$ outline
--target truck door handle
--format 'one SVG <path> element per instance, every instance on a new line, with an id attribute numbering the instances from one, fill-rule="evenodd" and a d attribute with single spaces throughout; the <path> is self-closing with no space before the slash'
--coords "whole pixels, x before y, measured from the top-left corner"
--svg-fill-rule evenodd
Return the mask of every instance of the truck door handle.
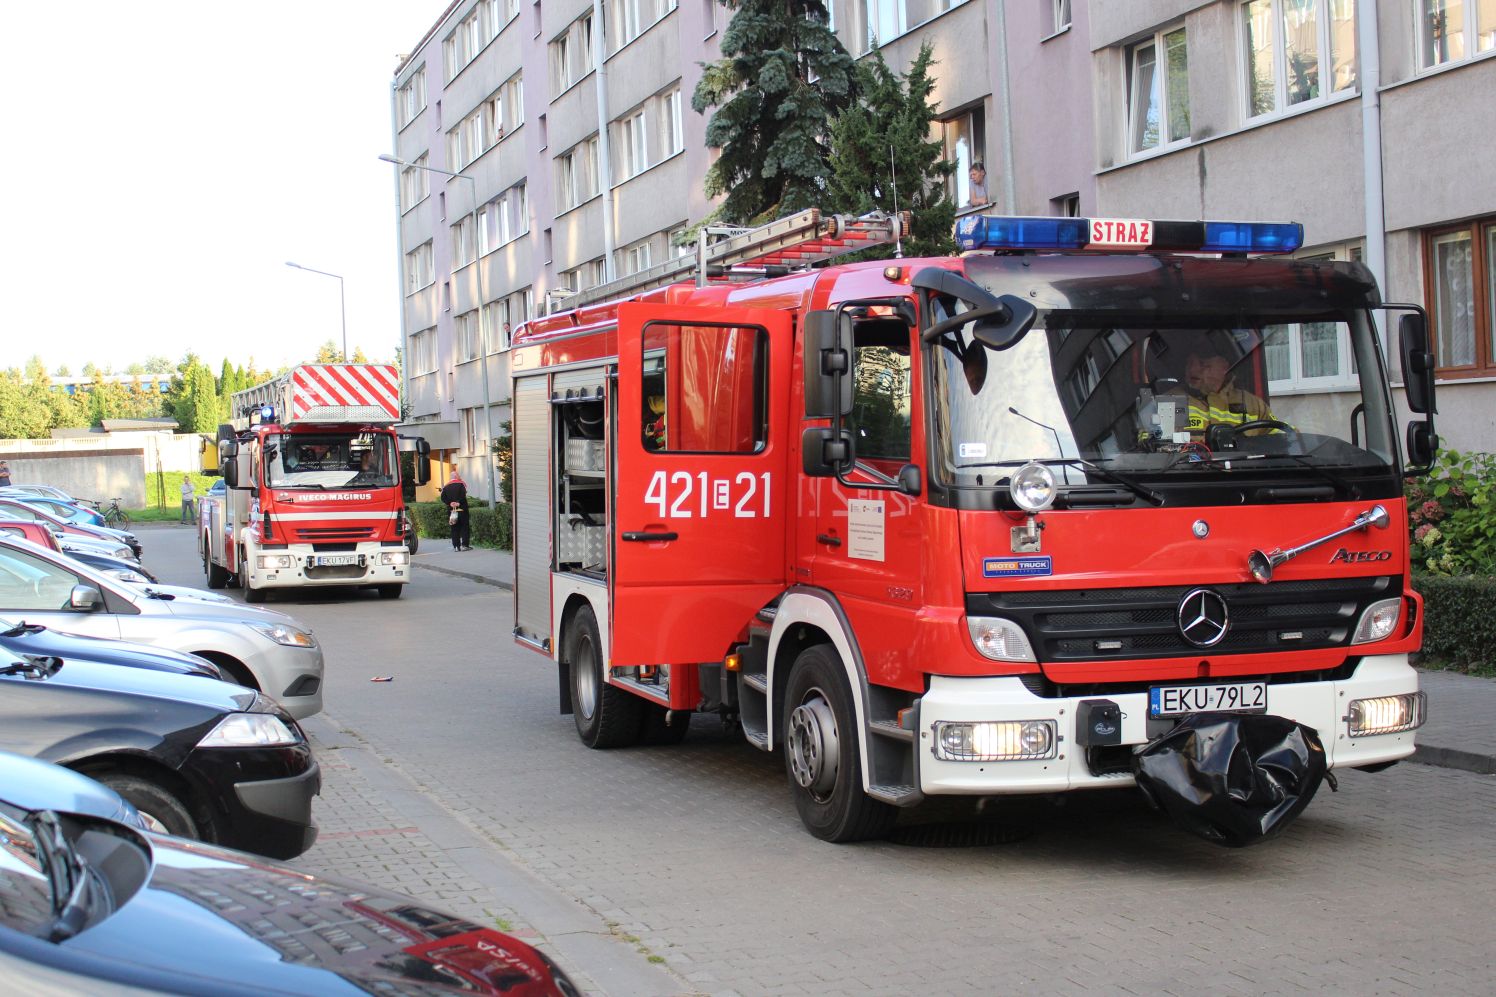
<path id="1" fill-rule="evenodd" d="M 632 542 L 665 542 L 678 540 L 678 533 L 673 531 L 667 532 L 652 532 L 626 531 L 621 534 L 621 540 Z"/>
<path id="2" fill-rule="evenodd" d="M 822 533 L 817 535 L 816 539 L 818 543 L 824 544 L 830 547 L 835 548 L 841 546 L 842 542 L 839 538 L 829 534 Z"/>

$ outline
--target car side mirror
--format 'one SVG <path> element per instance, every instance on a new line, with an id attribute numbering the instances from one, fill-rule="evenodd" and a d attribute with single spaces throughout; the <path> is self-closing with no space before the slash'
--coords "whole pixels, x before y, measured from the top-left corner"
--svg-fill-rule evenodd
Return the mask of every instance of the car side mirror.
<path id="1" fill-rule="evenodd" d="M 71 589 L 69 603 L 69 609 L 80 612 L 92 612 L 98 609 L 104 600 L 100 590 L 90 585 L 78 584 Z"/>

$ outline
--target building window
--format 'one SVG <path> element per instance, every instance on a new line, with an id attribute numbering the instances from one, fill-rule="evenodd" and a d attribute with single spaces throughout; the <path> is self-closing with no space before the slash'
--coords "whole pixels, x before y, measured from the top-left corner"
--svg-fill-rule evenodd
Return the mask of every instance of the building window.
<path id="1" fill-rule="evenodd" d="M 465 408 L 460 411 L 466 455 L 478 455 L 480 437 L 478 431 L 480 410 L 475 408 Z"/>
<path id="2" fill-rule="evenodd" d="M 483 307 L 487 323 L 490 342 L 490 352 L 499 352 L 509 349 L 511 336 L 510 305 L 508 298 L 490 302 Z"/>
<path id="3" fill-rule="evenodd" d="M 452 79 L 466 67 L 499 32 L 508 20 L 507 3 L 501 4 L 500 0 L 479 0 L 470 13 L 444 41 L 444 55 L 448 81 Z"/>
<path id="4" fill-rule="evenodd" d="M 597 137 L 586 140 L 558 158 L 558 196 L 562 211 L 578 206 L 598 194 Z"/>
<path id="5" fill-rule="evenodd" d="M 647 269 L 652 265 L 652 252 L 650 240 L 645 240 L 618 251 L 618 264 L 617 269 L 620 276 L 625 276 L 635 274 Z"/>
<path id="6" fill-rule="evenodd" d="M 1420 68 L 1425 69 L 1463 60 L 1473 55 L 1496 49 L 1496 4 L 1488 0 L 1418 0 L 1418 39 Z"/>
<path id="7" fill-rule="evenodd" d="M 1429 231 L 1425 236 L 1426 283 L 1437 365 L 1441 373 L 1456 376 L 1496 374 L 1496 217 L 1488 217 L 1471 223 Z"/>
<path id="8" fill-rule="evenodd" d="M 476 234 L 473 216 L 465 215 L 456 223 L 450 226 L 452 245 L 453 273 L 476 260 Z"/>
<path id="9" fill-rule="evenodd" d="M 407 294 L 413 293 L 433 283 L 435 279 L 432 243 L 428 241 L 407 254 L 405 260 L 406 264 Z"/>
<path id="10" fill-rule="evenodd" d="M 1071 0 L 1052 0 L 1053 25 L 1052 29 L 1053 33 L 1058 33 L 1070 27 L 1072 20 L 1072 7 Z"/>
<path id="11" fill-rule="evenodd" d="M 435 372 L 437 355 L 436 344 L 437 329 L 429 328 L 413 334 L 410 339 L 410 360 L 412 375 L 420 375 Z"/>
<path id="12" fill-rule="evenodd" d="M 485 134 L 484 120 L 486 111 L 486 104 L 466 117 L 447 133 L 448 161 L 456 171 L 460 171 L 481 156 L 493 142 L 493 136 Z"/>
<path id="13" fill-rule="evenodd" d="M 1050 214 L 1059 217 L 1080 217 L 1080 197 L 1077 192 L 1050 199 Z"/>
<path id="14" fill-rule="evenodd" d="M 454 322 L 460 362 L 470 361 L 478 358 L 480 354 L 480 339 L 479 314 L 476 309 L 454 317 Z"/>
<path id="15" fill-rule="evenodd" d="M 672 11 L 676 9 L 677 0 L 619 0 L 614 5 L 614 28 L 618 42 L 618 48 L 624 46 Z"/>
<path id="16" fill-rule="evenodd" d="M 590 11 L 574 21 L 563 33 L 552 40 L 549 46 L 552 77 L 552 93 L 555 97 L 568 89 L 576 82 L 592 71 L 592 15 Z"/>
<path id="17" fill-rule="evenodd" d="M 949 179 L 951 197 L 958 207 L 967 207 L 971 201 L 971 188 L 970 171 L 974 163 L 985 163 L 985 123 L 983 109 L 977 108 L 941 122 L 945 159 L 956 164 L 956 169 Z"/>
<path id="18" fill-rule="evenodd" d="M 505 191 L 482 208 L 480 214 L 480 254 L 485 255 L 528 232 L 528 203 L 525 182 L 521 182 Z"/>
<path id="19" fill-rule="evenodd" d="M 399 128 L 403 128 L 426 108 L 425 66 L 422 66 L 415 71 L 397 91 L 397 111 Z"/>
<path id="20" fill-rule="evenodd" d="M 678 86 L 666 94 L 663 99 L 665 107 L 666 139 L 664 155 L 668 157 L 684 150 L 682 99 L 680 88 Z"/>
<path id="21" fill-rule="evenodd" d="M 401 175 L 401 195 L 403 210 L 407 211 L 430 195 L 429 180 L 430 174 L 425 168 L 429 157 L 425 152 L 414 160 L 413 165 L 402 170 Z"/>
<path id="22" fill-rule="evenodd" d="M 666 231 L 666 250 L 668 257 L 672 259 L 692 255 L 697 251 L 695 245 L 685 241 L 687 228 L 684 224 Z"/>
<path id="23" fill-rule="evenodd" d="M 642 108 L 620 121 L 618 131 L 620 178 L 626 179 L 644 171 L 649 165 L 646 113 Z"/>
<path id="24" fill-rule="evenodd" d="M 905 0 L 863 0 L 863 7 L 866 19 L 867 30 L 861 52 L 865 53 L 871 50 L 875 45 L 880 47 L 887 44 L 907 30 L 907 14 Z"/>
<path id="25" fill-rule="evenodd" d="M 1138 154 L 1187 140 L 1190 132 L 1186 29 L 1182 26 L 1154 36 L 1127 49 L 1127 96 L 1128 152 Z"/>
<path id="26" fill-rule="evenodd" d="M 498 142 L 508 133 L 523 123 L 522 73 L 517 73 L 486 99 L 481 109 L 482 119 L 482 133 L 487 147 Z"/>
<path id="27" fill-rule="evenodd" d="M 1352 90 L 1357 84 L 1355 4 L 1350 0 L 1248 0 L 1241 5 L 1242 36 L 1245 49 L 1247 117 L 1252 118 L 1278 114 L 1295 107 L 1320 100 L 1329 94 Z"/>

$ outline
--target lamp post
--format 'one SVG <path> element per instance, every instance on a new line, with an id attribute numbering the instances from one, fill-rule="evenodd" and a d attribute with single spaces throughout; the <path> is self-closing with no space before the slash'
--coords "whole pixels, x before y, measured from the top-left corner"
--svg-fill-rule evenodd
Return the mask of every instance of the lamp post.
<path id="1" fill-rule="evenodd" d="M 347 348 L 346 321 L 346 309 L 344 291 L 344 281 L 342 276 L 308 267 L 294 262 L 286 261 L 286 266 L 334 278 L 339 281 L 340 289 L 340 312 L 342 320 L 342 361 L 346 363 L 349 356 Z"/>
<path id="2" fill-rule="evenodd" d="M 408 162 L 389 154 L 380 154 L 379 160 L 401 167 L 421 170 L 467 181 L 471 185 L 472 201 L 471 219 L 473 228 L 474 262 L 477 272 L 481 376 L 484 407 L 484 433 L 487 456 L 485 463 L 489 508 L 496 508 L 496 488 L 492 454 L 491 399 L 488 368 L 489 364 L 489 341 L 483 270 L 480 248 L 480 230 L 479 203 L 475 179 L 464 173 Z"/>

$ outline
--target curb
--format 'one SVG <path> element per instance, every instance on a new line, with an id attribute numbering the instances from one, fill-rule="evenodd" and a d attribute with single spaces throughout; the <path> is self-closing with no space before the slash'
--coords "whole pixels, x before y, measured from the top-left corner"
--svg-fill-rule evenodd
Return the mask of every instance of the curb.
<path id="1" fill-rule="evenodd" d="M 411 563 L 414 567 L 491 586 L 508 591 L 513 591 L 513 584 L 508 582 L 473 573 L 415 561 Z"/>

